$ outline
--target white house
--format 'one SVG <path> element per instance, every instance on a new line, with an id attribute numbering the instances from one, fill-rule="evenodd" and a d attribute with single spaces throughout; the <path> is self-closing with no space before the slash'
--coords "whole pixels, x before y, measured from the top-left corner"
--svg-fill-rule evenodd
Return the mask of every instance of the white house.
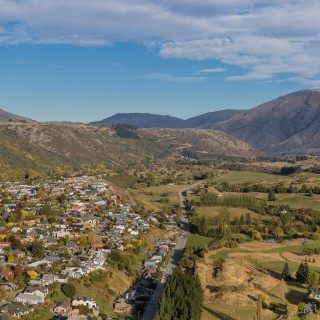
<path id="1" fill-rule="evenodd" d="M 97 308 L 96 303 L 92 298 L 88 298 L 84 297 L 82 298 L 77 298 L 72 300 L 72 305 L 73 307 L 82 306 L 87 306 L 92 309 L 96 309 Z"/>

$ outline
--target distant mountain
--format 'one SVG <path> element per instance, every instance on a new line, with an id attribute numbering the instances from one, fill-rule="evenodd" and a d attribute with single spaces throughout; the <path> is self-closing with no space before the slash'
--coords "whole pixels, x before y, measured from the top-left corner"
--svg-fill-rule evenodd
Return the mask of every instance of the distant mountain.
<path id="1" fill-rule="evenodd" d="M 0 109 L 0 122 L 8 122 L 6 121 L 18 122 L 22 121 L 27 122 L 34 122 L 34 120 L 21 116 L 14 114 L 8 112 L 2 109 Z"/>
<path id="2" fill-rule="evenodd" d="M 127 124 L 135 126 L 139 128 L 176 128 L 180 126 L 183 120 L 178 118 L 167 115 L 161 115 L 146 113 L 118 113 L 113 116 L 109 117 L 100 121 L 93 122 L 90 124 L 108 124 L 112 125 L 117 124 Z"/>
<path id="3" fill-rule="evenodd" d="M 185 120 L 167 115 L 163 115 L 144 113 L 119 113 L 115 115 L 100 121 L 92 122 L 92 124 L 127 124 L 136 126 L 139 128 L 210 128 L 214 124 L 228 119 L 235 115 L 239 114 L 243 114 L 246 110 L 235 110 L 227 109 L 208 113 Z"/>
<path id="4" fill-rule="evenodd" d="M 210 128 L 224 131 L 264 152 L 275 153 L 320 153 L 320 90 L 304 90 L 286 95 L 258 106 L 242 114 L 235 115 L 230 119 L 213 125 Z"/>
<path id="5" fill-rule="evenodd" d="M 227 110 L 223 110 L 212 112 L 211 112 L 201 115 L 193 117 L 183 121 L 182 126 L 184 128 L 208 128 L 212 127 L 212 125 L 218 122 L 224 121 L 236 115 L 240 115 L 245 113 L 248 110 L 225 109 Z"/>

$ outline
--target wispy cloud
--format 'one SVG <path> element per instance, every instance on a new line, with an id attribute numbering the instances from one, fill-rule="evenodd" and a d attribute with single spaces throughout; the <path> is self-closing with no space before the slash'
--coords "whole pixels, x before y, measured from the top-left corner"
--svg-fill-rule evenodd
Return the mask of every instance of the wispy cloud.
<path id="1" fill-rule="evenodd" d="M 169 74 L 163 73 L 149 73 L 145 75 L 144 78 L 148 79 L 165 81 L 183 83 L 199 83 L 203 82 L 207 80 L 207 78 L 203 77 L 193 77 L 177 76 Z"/>
<path id="2" fill-rule="evenodd" d="M 206 69 L 202 69 L 196 72 L 195 74 L 199 74 L 206 73 L 204 74 L 217 73 L 222 73 L 226 71 L 226 69 L 222 68 L 210 68 Z"/>
<path id="3" fill-rule="evenodd" d="M 244 74 L 228 76 L 228 80 L 268 79 L 280 74 L 291 74 L 293 78 L 301 79 L 301 83 L 317 83 L 320 78 L 320 62 L 318 57 L 320 50 L 320 21 L 318 17 L 320 10 L 320 0 L 254 0 L 206 0 L 202 1 L 192 0 L 116 0 L 93 0 L 89 1 L 77 0 L 0 0 L 0 44 L 18 45 L 23 43 L 38 44 L 65 44 L 85 46 L 105 46 L 118 41 L 131 41 L 148 44 L 164 58 L 180 58 L 198 60 L 217 60 L 227 64 L 243 68 Z"/>

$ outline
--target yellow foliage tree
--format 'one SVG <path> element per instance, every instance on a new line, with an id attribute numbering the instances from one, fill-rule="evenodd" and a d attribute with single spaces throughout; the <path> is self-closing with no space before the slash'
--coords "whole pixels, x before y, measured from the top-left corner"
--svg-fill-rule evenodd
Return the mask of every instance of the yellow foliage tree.
<path id="1" fill-rule="evenodd" d="M 23 220 L 30 214 L 27 210 L 21 210 L 21 214 L 23 214 L 21 216 Z"/>
<path id="2" fill-rule="evenodd" d="M 14 224 L 13 222 L 8 222 L 6 226 L 8 227 L 6 228 L 11 228 L 15 225 Z"/>
<path id="3" fill-rule="evenodd" d="M 14 263 L 14 257 L 11 249 L 8 255 L 8 263 Z"/>
<path id="4" fill-rule="evenodd" d="M 32 270 L 28 270 L 27 273 L 31 280 L 35 280 L 37 278 L 38 274 L 36 271 Z"/>

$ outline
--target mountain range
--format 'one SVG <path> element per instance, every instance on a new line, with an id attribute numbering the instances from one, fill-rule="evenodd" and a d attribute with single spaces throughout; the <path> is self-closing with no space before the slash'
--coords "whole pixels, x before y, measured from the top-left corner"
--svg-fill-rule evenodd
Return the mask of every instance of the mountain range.
<path id="1" fill-rule="evenodd" d="M 250 110 L 225 110 L 212 112 L 185 120 L 168 116 L 135 113 L 119 114 L 94 123 L 97 124 L 114 124 L 118 123 L 135 125 L 138 127 L 149 128 L 153 127 L 180 128 L 196 128 L 211 129 L 223 131 L 232 135 L 236 138 L 248 143 L 257 149 L 267 153 L 320 153 L 320 90 L 315 89 L 313 90 L 304 90 L 292 93 L 278 98 L 260 105 Z"/>
<path id="2" fill-rule="evenodd" d="M 116 124 L 126 124 L 133 125 L 139 128 L 196 129 L 206 129 L 222 131 L 231 135 L 237 139 L 245 142 L 257 149 L 265 153 L 275 154 L 280 153 L 293 153 L 297 154 L 308 153 L 320 154 L 320 90 L 314 89 L 312 90 L 304 90 L 292 93 L 278 98 L 260 105 L 250 110 L 236 110 L 230 109 L 212 112 L 201 115 L 185 120 L 167 115 L 163 115 L 144 113 L 119 113 L 111 117 L 89 124 L 97 126 L 103 124 L 113 125 Z M 32 122 L 32 120 L 27 118 L 11 114 L 0 109 L 0 121 L 15 121 Z M 176 134 L 181 135 L 177 130 Z M 195 134 L 197 131 L 191 131 Z"/>
<path id="3" fill-rule="evenodd" d="M 93 122 L 90 124 L 108 124 L 112 125 L 119 124 L 126 124 L 135 126 L 139 128 L 209 128 L 215 123 L 227 120 L 228 119 L 235 115 L 243 114 L 247 110 L 241 110 L 225 109 L 227 110 L 222 110 L 208 113 L 190 118 L 185 120 L 175 117 L 168 115 L 162 115 L 146 113 L 119 113 L 112 116 L 108 118 L 98 121 Z"/>

